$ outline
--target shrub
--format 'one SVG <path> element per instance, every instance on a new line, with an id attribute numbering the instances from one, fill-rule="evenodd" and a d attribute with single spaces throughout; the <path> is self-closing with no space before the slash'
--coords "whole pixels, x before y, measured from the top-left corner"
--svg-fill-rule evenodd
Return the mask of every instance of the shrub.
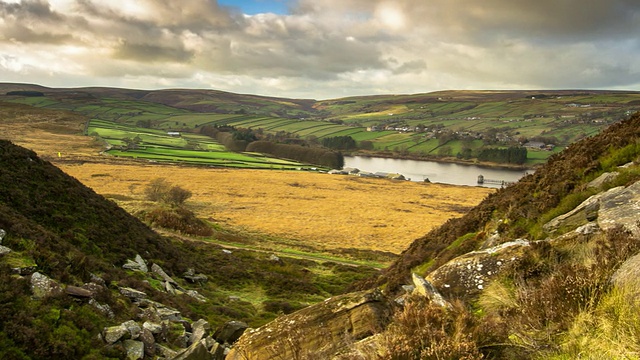
<path id="1" fill-rule="evenodd" d="M 155 178 L 145 188 L 144 192 L 148 200 L 158 202 L 165 202 L 165 203 L 178 206 L 182 204 L 193 195 L 189 190 L 184 189 L 179 186 L 173 186 L 164 178 Z"/>
<path id="2" fill-rule="evenodd" d="M 386 359 L 477 359 L 482 357 L 475 337 L 478 328 L 476 321 L 461 303 L 455 303 L 453 309 L 447 309 L 432 303 L 422 298 L 411 298 L 406 303 L 403 309 L 395 315 L 392 324 L 384 334 L 383 345 Z"/>

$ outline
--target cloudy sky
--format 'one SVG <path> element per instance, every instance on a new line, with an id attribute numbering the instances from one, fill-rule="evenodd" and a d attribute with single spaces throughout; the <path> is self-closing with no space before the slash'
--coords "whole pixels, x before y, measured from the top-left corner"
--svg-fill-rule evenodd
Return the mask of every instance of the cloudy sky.
<path id="1" fill-rule="evenodd" d="M 640 0 L 217 0 L 0 0 L 0 81 L 34 83 L 52 87 L 109 86 L 143 89 L 178 88 L 203 88 L 245 93 L 302 98 L 324 99 L 367 94 L 402 94 L 458 89 L 617 89 L 640 90 Z"/>

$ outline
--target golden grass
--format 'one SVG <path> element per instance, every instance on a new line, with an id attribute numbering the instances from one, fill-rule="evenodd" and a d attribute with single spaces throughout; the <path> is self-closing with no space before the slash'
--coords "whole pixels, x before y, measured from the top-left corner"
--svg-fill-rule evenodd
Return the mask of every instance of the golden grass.
<path id="1" fill-rule="evenodd" d="M 480 187 L 465 187 L 324 174 L 286 171 L 221 169 L 152 164 L 140 161 L 116 159 L 99 155 L 100 147 L 92 138 L 79 135 L 83 119 L 73 114 L 42 117 L 28 114 L 15 115 L 20 121 L 2 120 L 3 137 L 33 150 L 100 194 L 143 199 L 143 189 L 152 179 L 161 177 L 192 192 L 193 196 L 186 204 L 200 217 L 234 227 L 293 240 L 317 249 L 353 248 L 400 253 L 414 240 L 450 218 L 460 216 L 494 190 Z"/>

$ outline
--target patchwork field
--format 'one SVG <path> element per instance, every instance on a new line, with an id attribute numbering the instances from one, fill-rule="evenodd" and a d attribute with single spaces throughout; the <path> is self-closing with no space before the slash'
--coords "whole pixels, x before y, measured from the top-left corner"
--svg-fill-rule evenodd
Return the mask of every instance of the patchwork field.
<path id="1" fill-rule="evenodd" d="M 274 246 L 293 248 L 305 248 L 309 251 L 348 249 L 379 250 L 399 253 L 415 239 L 450 218 L 460 216 L 494 190 L 480 187 L 459 187 L 435 184 L 362 178 L 292 171 L 202 168 L 202 167 L 153 164 L 143 160 L 123 159 L 100 155 L 103 147 L 91 137 L 81 135 L 86 118 L 71 113 L 33 108 L 21 105 L 2 105 L 0 109 L 0 124 L 3 130 L 2 137 L 33 150 L 97 192 L 117 201 L 132 212 L 143 199 L 141 190 L 153 179 L 162 177 L 193 192 L 193 197 L 187 201 L 187 206 L 201 217 L 210 221 L 213 225 L 250 233 L 259 233 L 272 238 Z"/>

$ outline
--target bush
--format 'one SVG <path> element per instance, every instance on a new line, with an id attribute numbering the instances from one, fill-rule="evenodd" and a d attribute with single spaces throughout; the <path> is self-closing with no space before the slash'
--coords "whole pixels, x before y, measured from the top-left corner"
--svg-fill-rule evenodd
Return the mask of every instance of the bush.
<path id="1" fill-rule="evenodd" d="M 475 335 L 477 328 L 476 320 L 467 311 L 461 303 L 456 303 L 452 309 L 447 309 L 432 303 L 422 298 L 411 298 L 406 303 L 402 311 L 398 312 L 394 317 L 392 324 L 384 334 L 383 343 L 386 354 L 386 359 L 477 359 L 482 357 L 475 339 Z"/>
<path id="2" fill-rule="evenodd" d="M 148 200 L 158 202 L 162 202 L 176 206 L 184 204 L 184 202 L 192 196 L 191 192 L 178 186 L 173 186 L 164 178 L 156 178 L 149 183 L 145 189 L 144 192 Z"/>

